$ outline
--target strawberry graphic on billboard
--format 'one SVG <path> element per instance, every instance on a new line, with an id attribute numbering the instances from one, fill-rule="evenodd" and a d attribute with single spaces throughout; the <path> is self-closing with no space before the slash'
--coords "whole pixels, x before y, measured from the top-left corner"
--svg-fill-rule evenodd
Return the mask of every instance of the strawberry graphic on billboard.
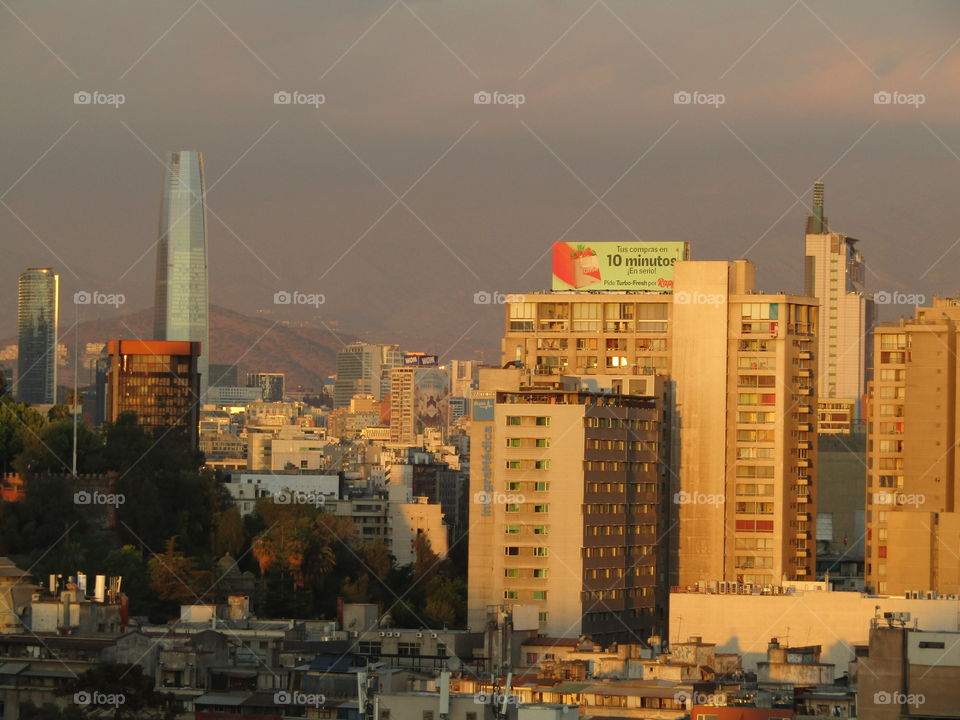
<path id="1" fill-rule="evenodd" d="M 601 282 L 601 277 L 599 259 L 595 251 L 582 243 L 574 246 L 564 242 L 555 242 L 553 249 L 553 276 L 567 285 L 578 289 Z"/>

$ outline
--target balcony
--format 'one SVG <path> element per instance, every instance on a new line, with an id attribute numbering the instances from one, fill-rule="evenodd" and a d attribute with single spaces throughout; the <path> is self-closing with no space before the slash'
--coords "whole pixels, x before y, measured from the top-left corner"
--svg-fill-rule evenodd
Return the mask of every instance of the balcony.
<path id="1" fill-rule="evenodd" d="M 798 448 L 802 450 L 812 450 L 812 442 L 804 440 L 798 442 Z"/>
<path id="2" fill-rule="evenodd" d="M 797 459 L 796 464 L 797 468 L 810 468 L 811 464 L 809 459 L 801 457 Z"/>
<path id="3" fill-rule="evenodd" d="M 810 555 L 808 550 L 804 549 L 798 549 L 795 553 L 795 557 L 799 559 L 802 558 L 808 558 Z"/>
<path id="4" fill-rule="evenodd" d="M 813 373 L 812 369 L 802 368 L 797 371 L 798 376 L 802 378 L 813 378 Z"/>
<path id="5" fill-rule="evenodd" d="M 813 414 L 813 408 L 808 405 L 799 405 L 798 408 L 798 413 L 803 414 Z"/>
<path id="6" fill-rule="evenodd" d="M 812 427 L 810 423 L 799 423 L 797 426 L 797 430 L 800 432 L 812 432 Z"/>
<path id="7" fill-rule="evenodd" d="M 810 533 L 803 531 L 799 531 L 795 533 L 795 540 L 810 540 Z"/>
<path id="8" fill-rule="evenodd" d="M 801 505 L 804 505 L 808 503 L 810 499 L 809 496 L 802 495 L 798 495 L 796 499 L 797 503 Z"/>
<path id="9" fill-rule="evenodd" d="M 809 387 L 802 387 L 797 390 L 797 394 L 800 396 L 808 397 L 813 395 L 813 388 Z"/>
<path id="10" fill-rule="evenodd" d="M 811 514 L 803 511 L 798 511 L 795 519 L 799 522 L 809 522 L 811 519 Z"/>
<path id="11" fill-rule="evenodd" d="M 813 360 L 813 355 L 812 351 L 805 350 L 798 353 L 798 358 L 801 360 Z"/>
<path id="12" fill-rule="evenodd" d="M 806 475 L 797 476 L 797 480 L 796 484 L 801 487 L 808 487 L 810 484 L 810 477 Z"/>

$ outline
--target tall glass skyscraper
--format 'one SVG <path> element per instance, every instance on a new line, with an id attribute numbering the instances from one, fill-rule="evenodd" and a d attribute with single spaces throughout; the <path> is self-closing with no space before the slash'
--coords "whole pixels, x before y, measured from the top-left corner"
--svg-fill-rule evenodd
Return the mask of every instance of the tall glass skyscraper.
<path id="1" fill-rule="evenodd" d="M 28 268 L 19 276 L 18 291 L 18 370 L 14 393 L 17 400 L 32 404 L 50 404 L 56 402 L 57 376 L 57 357 L 59 310 L 59 276 L 50 268 Z"/>
<path id="2" fill-rule="evenodd" d="M 204 168 L 203 153 L 196 151 L 169 152 L 167 159 L 168 170 L 163 188 L 158 247 L 155 304 L 155 340 L 201 342 L 201 353 L 198 364 L 202 397 L 207 388 L 210 350 L 208 319 L 209 311 Z"/>

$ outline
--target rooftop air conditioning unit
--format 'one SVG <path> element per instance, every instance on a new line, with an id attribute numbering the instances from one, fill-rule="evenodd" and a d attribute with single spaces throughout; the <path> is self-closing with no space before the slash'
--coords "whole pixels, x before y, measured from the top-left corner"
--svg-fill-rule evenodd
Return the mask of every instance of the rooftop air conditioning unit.
<path id="1" fill-rule="evenodd" d="M 432 639 L 436 639 L 438 638 L 438 634 L 436 633 L 431 633 L 431 637 Z M 954 599 L 956 599 L 956 596 L 953 596 Z"/>
<path id="2" fill-rule="evenodd" d="M 381 631 L 380 633 L 379 631 L 379 636 L 382 637 L 389 636 L 389 633 L 386 633 Z"/>
<path id="3" fill-rule="evenodd" d="M 417 632 L 416 635 L 417 638 L 421 638 L 423 637 L 423 633 L 421 632 Z"/>

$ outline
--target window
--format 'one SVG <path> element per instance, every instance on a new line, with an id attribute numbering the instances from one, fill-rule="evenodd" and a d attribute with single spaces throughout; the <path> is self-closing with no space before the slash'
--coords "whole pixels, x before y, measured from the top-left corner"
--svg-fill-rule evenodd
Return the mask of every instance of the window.
<path id="1" fill-rule="evenodd" d="M 549 613 L 547 612 L 540 612 L 538 615 L 538 621 L 542 623 L 546 622 L 548 621 Z"/>
<path id="2" fill-rule="evenodd" d="M 541 470 L 549 469 L 550 465 L 550 460 L 535 460 L 534 463 L 534 469 Z"/>
<path id="3" fill-rule="evenodd" d="M 533 534 L 538 535 L 545 535 L 549 533 L 549 529 L 548 526 L 541 525 L 537 526 L 533 526 Z"/>
<path id="4" fill-rule="evenodd" d="M 535 425 L 540 426 L 550 426 L 550 417 L 546 416 L 539 416 L 535 418 Z"/>
<path id="5" fill-rule="evenodd" d="M 519 556 L 519 547 L 515 546 L 505 546 L 504 549 L 504 554 L 508 556 Z"/>
<path id="6" fill-rule="evenodd" d="M 382 651 L 382 646 L 380 642 L 368 641 L 360 641 L 358 644 L 358 653 L 365 655 L 373 655 L 378 656 Z"/>
<path id="7" fill-rule="evenodd" d="M 536 547 L 532 548 L 534 556 L 545 557 L 549 555 L 549 549 L 546 547 Z"/>
<path id="8" fill-rule="evenodd" d="M 520 525 L 507 525 L 504 530 L 505 534 L 520 534 Z"/>
<path id="9" fill-rule="evenodd" d="M 945 642 L 929 641 L 920 641 L 919 646 L 922 649 L 945 649 Z"/>
<path id="10" fill-rule="evenodd" d="M 515 503 L 510 503 L 505 506 L 505 512 L 510 513 L 516 513 L 520 512 L 520 505 Z"/>
<path id="11" fill-rule="evenodd" d="M 513 600 L 519 599 L 519 590 L 505 590 L 503 594 L 504 595 L 504 599 Z"/>
<path id="12" fill-rule="evenodd" d="M 540 492 L 549 491 L 549 487 L 550 483 L 545 481 L 539 481 L 534 483 L 534 490 Z"/>
<path id="13" fill-rule="evenodd" d="M 520 572 L 519 568 L 504 568 L 504 576 L 508 578 L 520 578 Z"/>
<path id="14" fill-rule="evenodd" d="M 506 419 L 506 423 L 508 426 L 513 425 L 521 425 L 521 418 L 518 416 L 508 416 Z"/>
<path id="15" fill-rule="evenodd" d="M 430 710 L 424 710 L 422 713 L 422 720 L 434 720 L 434 711 Z"/>
<path id="16" fill-rule="evenodd" d="M 535 447 L 540 448 L 546 448 L 550 447 L 550 438 L 537 438 L 535 441 Z"/>
<path id="17" fill-rule="evenodd" d="M 549 512 L 549 504 L 534 504 L 534 513 L 544 513 Z"/>
<path id="18" fill-rule="evenodd" d="M 414 642 L 398 642 L 398 655 L 401 656 L 408 657 L 419 656 L 421 647 L 420 643 Z"/>
<path id="19" fill-rule="evenodd" d="M 534 568 L 533 571 L 533 578 L 539 578 L 544 579 L 548 577 L 548 570 L 544 568 Z"/>
<path id="20" fill-rule="evenodd" d="M 543 601 L 547 600 L 547 591 L 543 590 L 534 590 L 532 593 L 532 599 L 535 600 L 543 600 Z"/>

